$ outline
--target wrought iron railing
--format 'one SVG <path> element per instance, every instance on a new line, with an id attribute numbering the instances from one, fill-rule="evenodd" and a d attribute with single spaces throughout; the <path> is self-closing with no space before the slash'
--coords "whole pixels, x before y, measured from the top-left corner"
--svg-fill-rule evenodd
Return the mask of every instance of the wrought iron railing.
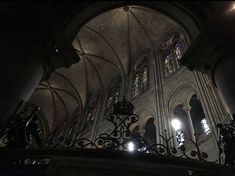
<path id="1" fill-rule="evenodd" d="M 221 136 L 218 145 L 219 150 L 218 157 L 215 161 L 208 161 L 208 154 L 200 149 L 200 146 L 196 135 L 195 141 L 190 139 L 191 143 L 195 146 L 190 152 L 183 144 L 178 148 L 171 146 L 170 140 L 173 140 L 173 136 L 168 137 L 167 130 L 164 130 L 165 134 L 160 136 L 164 143 L 157 143 L 149 145 L 141 135 L 135 134 L 130 131 L 130 126 L 138 121 L 138 116 L 133 113 L 133 105 L 124 99 L 118 102 L 114 107 L 114 113 L 109 115 L 108 120 L 113 124 L 113 130 L 109 133 L 100 133 L 97 138 L 93 140 L 79 137 L 79 131 L 72 139 L 70 145 L 62 145 L 59 140 L 55 141 L 52 145 L 49 139 L 45 139 L 43 143 L 40 139 L 38 120 L 40 118 L 37 112 L 39 107 L 31 108 L 31 113 L 21 112 L 16 115 L 14 120 L 9 126 L 2 138 L 5 146 L 1 149 L 5 151 L 19 148 L 27 150 L 33 150 L 30 144 L 33 138 L 41 150 L 38 151 L 49 150 L 54 147 L 62 151 L 67 150 L 77 150 L 77 151 L 89 149 L 94 149 L 110 151 L 130 151 L 130 145 L 135 152 L 144 153 L 148 153 L 155 156 L 173 158 L 183 158 L 193 160 L 197 160 L 205 162 L 222 163 L 221 160 L 222 153 L 225 153 L 225 166 L 234 167 L 235 155 L 235 122 L 233 121 L 229 124 L 219 124 L 218 127 Z M 11 157 L 0 157 L 0 164 L 48 164 L 50 159 L 51 158 L 42 158 L 40 155 L 35 158 L 27 157 L 23 158 L 21 154 L 20 159 L 11 155 Z"/>

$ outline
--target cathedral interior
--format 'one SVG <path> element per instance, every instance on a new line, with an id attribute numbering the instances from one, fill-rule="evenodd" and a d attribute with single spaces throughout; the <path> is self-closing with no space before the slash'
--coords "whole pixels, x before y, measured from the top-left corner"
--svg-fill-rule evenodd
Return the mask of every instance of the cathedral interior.
<path id="1" fill-rule="evenodd" d="M 235 176 L 235 82 L 234 56 L 235 32 L 235 2 L 229 1 L 98 1 L 72 2 L 64 1 L 60 2 L 0 2 L 1 35 L 0 44 L 2 66 L 0 71 L 1 87 L 0 114 L 0 175 L 72 175 L 119 175 L 200 176 Z"/>

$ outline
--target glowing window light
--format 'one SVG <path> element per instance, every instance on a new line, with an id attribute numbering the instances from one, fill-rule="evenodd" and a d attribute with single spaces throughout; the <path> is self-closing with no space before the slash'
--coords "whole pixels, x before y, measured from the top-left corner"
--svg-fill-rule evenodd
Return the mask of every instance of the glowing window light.
<path id="1" fill-rule="evenodd" d="M 183 145 L 185 141 L 185 137 L 184 132 L 183 132 L 179 130 L 177 131 L 176 132 L 176 138 L 178 145 L 179 146 Z"/>
<path id="2" fill-rule="evenodd" d="M 172 125 L 175 131 L 179 131 L 177 130 L 181 129 L 181 122 L 177 119 L 173 119 L 171 122 Z"/>
<path id="3" fill-rule="evenodd" d="M 128 146 L 127 149 L 128 147 L 128 151 L 133 152 L 135 147 L 133 142 L 129 142 L 127 146 Z"/>
<path id="4" fill-rule="evenodd" d="M 202 127 L 205 134 L 207 134 L 211 131 L 210 130 L 209 126 L 205 118 L 201 120 Z"/>
<path id="5" fill-rule="evenodd" d="M 235 10 L 235 3 L 233 3 L 232 8 L 232 10 Z"/>

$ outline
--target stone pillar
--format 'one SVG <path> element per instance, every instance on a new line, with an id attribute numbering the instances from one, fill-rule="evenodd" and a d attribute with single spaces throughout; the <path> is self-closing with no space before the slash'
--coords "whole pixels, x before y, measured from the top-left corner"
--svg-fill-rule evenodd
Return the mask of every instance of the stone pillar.
<path id="1" fill-rule="evenodd" d="M 145 126 L 143 125 L 142 124 L 139 128 L 139 133 L 141 137 L 144 137 L 145 131 Z"/>
<path id="2" fill-rule="evenodd" d="M 226 103 L 225 102 L 221 94 L 221 92 L 219 92 L 217 88 L 215 86 L 211 80 L 211 87 L 213 90 L 216 96 L 218 102 L 218 106 L 221 107 L 221 110 L 224 118 L 225 117 L 228 115 L 229 110 Z M 223 120 L 222 118 L 221 120 Z"/>
<path id="3" fill-rule="evenodd" d="M 157 121 L 160 124 L 155 124 L 159 129 L 159 131 L 155 134 L 159 134 L 157 136 L 159 143 L 165 144 L 162 142 L 164 142 L 159 136 L 159 135 L 163 135 L 164 137 L 165 133 L 164 130 L 167 129 L 169 129 L 169 135 L 173 134 L 169 125 L 169 119 L 166 115 L 165 111 L 164 100 L 162 82 L 162 75 L 160 67 L 161 64 L 159 59 L 158 59 L 156 51 L 155 50 L 153 54 L 154 60 L 153 66 L 154 65 L 156 65 L 153 70 L 154 72 L 153 76 L 154 80 L 154 90 L 156 103 Z M 173 145 L 173 143 L 170 144 Z M 168 118 L 168 120 L 166 119 Z"/>
<path id="4" fill-rule="evenodd" d="M 223 101 L 223 99 L 221 99 L 221 96 L 216 88 L 210 78 L 209 79 L 207 75 L 207 84 L 211 91 L 211 94 L 213 98 L 215 103 L 214 102 L 214 106 L 218 107 L 217 108 L 219 117 L 218 118 L 218 119 L 220 123 L 223 119 L 223 117 L 225 117 L 227 112 L 226 109 L 226 105 Z"/>
<path id="5" fill-rule="evenodd" d="M 213 82 L 222 96 L 231 114 L 235 114 L 235 81 L 234 83 L 235 75 L 235 67 L 234 69 L 235 61 L 234 47 L 235 45 L 235 32 L 234 34 L 235 25 L 234 21 L 235 19 L 235 15 L 234 11 L 231 5 L 231 9 L 227 9 L 220 13 L 216 13 L 208 22 L 204 29 L 201 33 L 197 40 L 194 41 L 189 50 L 185 54 L 182 59 L 182 64 L 186 66 L 191 70 L 195 70 L 210 74 L 212 78 Z"/>
<path id="6" fill-rule="evenodd" d="M 50 19 L 51 16 L 45 11 L 45 7 L 41 4 L 22 3 L 16 4 L 1 14 L 0 19 L 1 24 L 0 33 L 0 60 L 1 64 L 0 75 L 0 80 L 1 84 L 0 89 L 0 132 L 6 127 L 7 121 L 8 123 L 15 112 L 20 102 L 27 101 L 38 84 L 41 80 L 46 78 L 50 73 L 52 71 L 59 67 L 66 66 L 73 63 L 76 59 L 78 62 L 78 56 L 75 54 L 68 55 L 72 50 L 72 43 L 69 45 L 65 44 L 63 40 L 58 36 L 62 36 L 54 27 L 53 20 Z"/>
<path id="7" fill-rule="evenodd" d="M 187 114 L 189 122 L 191 134 L 193 141 L 195 141 L 195 131 L 193 126 L 193 122 L 192 121 L 190 112 L 191 108 L 190 105 L 187 105 L 183 107 L 183 108 Z"/>
<path id="8" fill-rule="evenodd" d="M 0 121 L 1 119 L 0 127 L 1 130 L 6 124 L 8 120 L 7 120 L 15 111 L 20 102 L 28 100 L 32 93 L 35 88 L 43 77 L 45 65 L 44 66 L 43 59 L 44 57 L 42 48 L 37 41 L 38 36 L 34 36 L 35 38 L 25 29 L 27 27 L 20 20 L 16 18 L 17 21 L 11 21 L 13 16 L 6 16 L 10 19 L 0 19 L 2 26 L 0 30 L 0 51 L 1 49 L 0 55 L 1 61 L 0 80 L 1 84 L 0 93 Z"/>
<path id="9" fill-rule="evenodd" d="M 233 53 L 231 53 L 231 54 L 225 57 L 218 62 L 214 69 L 214 74 L 211 76 L 214 78 L 214 82 L 216 85 L 216 86 L 222 95 L 229 109 L 231 114 L 235 114 L 235 54 Z"/>
<path id="10" fill-rule="evenodd" d="M 220 113 L 216 110 L 217 104 L 212 100 L 215 99 L 214 94 L 211 94 L 210 90 L 209 90 L 210 88 L 204 78 L 208 75 L 195 71 L 194 72 L 195 78 L 197 82 L 200 97 L 199 99 L 203 108 L 204 113 L 210 125 L 210 128 L 214 135 L 217 136 L 217 129 L 216 124 L 222 121 L 218 119 L 221 118 L 219 117 L 223 118 L 223 115 L 219 114 Z"/>
<path id="11" fill-rule="evenodd" d="M 13 40 L 10 39 L 6 41 L 2 40 L 0 42 L 0 46 L 1 50 L 0 55 L 1 61 L 0 80 L 1 84 L 0 91 L 0 105 L 1 109 L 0 110 L 1 120 L 0 129 L 4 126 L 8 119 L 15 111 L 18 105 L 23 101 L 27 101 L 31 95 L 33 91 L 38 84 L 42 78 L 44 73 L 43 63 L 37 58 L 41 56 L 38 55 L 31 50 L 30 43 L 26 44 L 27 41 L 23 41 L 19 42 L 17 37 Z"/>

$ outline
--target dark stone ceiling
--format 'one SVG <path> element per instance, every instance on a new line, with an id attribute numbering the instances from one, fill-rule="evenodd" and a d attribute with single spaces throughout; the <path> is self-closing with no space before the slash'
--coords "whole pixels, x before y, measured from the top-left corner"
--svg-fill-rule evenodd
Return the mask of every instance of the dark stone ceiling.
<path id="1" fill-rule="evenodd" d="M 119 74 L 124 78 L 123 82 L 128 83 L 130 70 L 131 66 L 137 57 L 146 50 L 150 50 L 151 53 L 158 52 L 158 43 L 167 32 L 173 28 L 177 28 L 185 33 L 183 28 L 167 16 L 152 9 L 141 6 L 132 5 L 124 8 L 122 7 L 108 11 L 94 18 L 84 25 L 78 32 L 73 42 L 73 45 L 80 57 L 79 63 L 74 64 L 68 69 L 62 68 L 52 73 L 49 79 L 41 83 L 32 96 L 30 101 L 33 103 L 38 104 L 47 118 L 50 125 L 50 129 L 56 128 L 60 124 L 62 124 L 69 119 L 77 107 L 80 107 L 81 114 L 88 101 L 88 95 L 100 88 L 102 96 L 103 96 L 114 75 Z"/>

